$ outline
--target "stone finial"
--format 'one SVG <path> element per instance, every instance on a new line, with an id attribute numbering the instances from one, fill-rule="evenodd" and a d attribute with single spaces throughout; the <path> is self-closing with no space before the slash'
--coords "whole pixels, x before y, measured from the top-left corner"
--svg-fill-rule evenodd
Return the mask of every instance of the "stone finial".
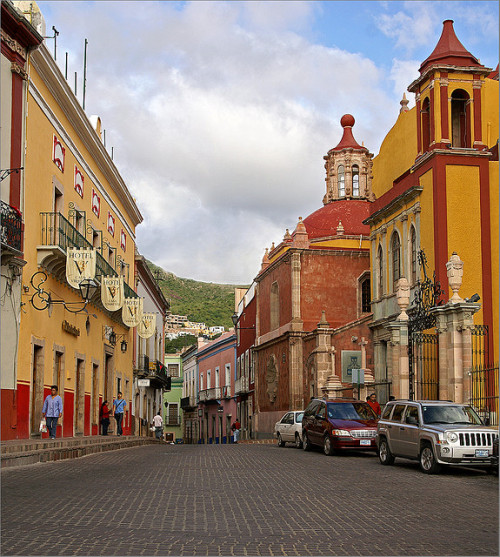
<path id="1" fill-rule="evenodd" d="M 302 220 L 302 217 L 299 217 L 297 225 L 293 235 L 293 239 L 292 246 L 298 248 L 309 248 L 309 239 L 307 231 L 305 226 Z"/>
<path id="2" fill-rule="evenodd" d="M 322 310 L 322 312 L 320 320 L 318 323 L 318 328 L 329 328 L 329 324 L 326 319 L 326 315 L 325 310 Z"/>
<path id="3" fill-rule="evenodd" d="M 269 256 L 269 250 L 267 247 L 265 250 L 265 253 L 262 260 L 261 271 L 265 269 L 270 265 Z"/>
<path id="4" fill-rule="evenodd" d="M 403 93 L 403 97 L 401 101 L 400 102 L 401 108 L 399 113 L 408 112 L 409 110 L 408 106 L 409 102 L 406 97 L 406 95 L 407 94 Z"/>
<path id="5" fill-rule="evenodd" d="M 339 235 L 343 235 L 344 233 L 344 228 L 341 221 L 339 221 L 336 231 L 336 234 Z"/>
<path id="6" fill-rule="evenodd" d="M 462 284 L 463 270 L 463 266 L 464 264 L 456 252 L 453 252 L 449 260 L 446 264 L 447 271 L 448 281 L 450 287 L 453 292 L 453 295 L 449 301 L 449 302 L 454 303 L 460 303 L 464 301 L 459 295 L 458 292 Z"/>
<path id="7" fill-rule="evenodd" d="M 396 295 L 397 303 L 399 307 L 400 311 L 400 315 L 398 317 L 398 321 L 408 321 L 409 318 L 406 312 L 406 308 L 408 307 L 410 300 L 410 287 L 408 281 L 404 276 L 398 280 L 396 288 Z"/>
<path id="8" fill-rule="evenodd" d="M 275 248 L 275 244 L 273 241 L 270 249 L 270 251 L 273 251 Z"/>
<path id="9" fill-rule="evenodd" d="M 292 237 L 290 233 L 288 228 L 287 228 L 284 236 L 283 239 L 284 242 L 290 242 L 292 241 Z"/>

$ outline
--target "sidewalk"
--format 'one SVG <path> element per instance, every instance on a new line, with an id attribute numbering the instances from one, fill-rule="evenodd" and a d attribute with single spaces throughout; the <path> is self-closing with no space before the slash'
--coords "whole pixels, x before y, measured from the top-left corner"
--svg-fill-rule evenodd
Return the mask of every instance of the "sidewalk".
<path id="1" fill-rule="evenodd" d="M 1 463 L 1 468 L 22 466 L 30 464 L 76 458 L 90 454 L 142 445 L 147 445 L 157 442 L 153 437 L 121 436 L 91 436 L 87 437 L 60 438 L 55 440 L 47 439 L 26 439 L 2 441 L 0 445 Z"/>

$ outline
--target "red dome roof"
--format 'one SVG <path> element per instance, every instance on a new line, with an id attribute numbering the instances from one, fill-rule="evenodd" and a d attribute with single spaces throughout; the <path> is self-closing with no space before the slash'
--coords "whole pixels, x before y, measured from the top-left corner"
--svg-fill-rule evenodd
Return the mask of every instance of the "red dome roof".
<path id="1" fill-rule="evenodd" d="M 341 118 L 340 123 L 344 129 L 342 138 L 338 145 L 330 151 L 338 151 L 349 148 L 363 150 L 367 151 L 366 148 L 358 144 L 353 135 L 352 130 L 353 125 L 354 127 L 355 120 L 353 116 L 349 114 L 346 114 Z"/>
<path id="2" fill-rule="evenodd" d="M 361 235 L 368 236 L 370 232 L 370 226 L 362 224 L 363 220 L 369 217 L 370 211 L 370 204 L 367 200 L 341 199 L 343 200 L 334 201 L 317 210 L 306 218 L 303 221 L 310 239 L 319 238 L 330 236 L 336 236 L 337 232 L 337 227 L 340 220 L 344 229 L 344 235 Z"/>

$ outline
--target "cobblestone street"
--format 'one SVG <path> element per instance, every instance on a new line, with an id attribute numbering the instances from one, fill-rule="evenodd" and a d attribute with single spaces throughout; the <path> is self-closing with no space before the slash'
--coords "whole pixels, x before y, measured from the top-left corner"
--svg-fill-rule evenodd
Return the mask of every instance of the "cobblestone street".
<path id="1" fill-rule="evenodd" d="M 328 458 L 318 451 L 306 452 L 291 447 L 279 448 L 275 445 L 153 445 L 120 450 L 77 459 L 4 470 L 2 474 L 2 555 L 498 555 L 498 479 L 481 471 L 468 469 L 445 470 L 440 476 L 426 476 L 420 472 L 416 463 L 400 460 L 390 467 L 382 467 L 373 454 L 353 454 Z"/>

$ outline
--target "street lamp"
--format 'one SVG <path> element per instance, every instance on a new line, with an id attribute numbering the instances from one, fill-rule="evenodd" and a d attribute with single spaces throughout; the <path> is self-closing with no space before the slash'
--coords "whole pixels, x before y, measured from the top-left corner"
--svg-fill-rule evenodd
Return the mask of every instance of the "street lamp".
<path id="1" fill-rule="evenodd" d="M 237 328 L 241 330 L 242 329 L 248 330 L 255 329 L 255 325 L 254 325 L 250 327 L 242 327 L 238 325 L 239 315 L 235 312 L 232 316 L 231 318 L 233 322 L 235 329 Z"/>
<path id="2" fill-rule="evenodd" d="M 46 273 L 42 271 L 38 271 L 31 277 L 30 282 L 35 291 L 30 300 L 31 305 L 38 311 L 42 311 L 54 304 L 62 304 L 66 310 L 72 313 L 79 313 L 85 311 L 87 305 L 94 295 L 99 286 L 97 282 L 93 279 L 84 279 L 79 285 L 79 289 L 82 300 L 75 302 L 68 302 L 58 299 L 53 299 L 50 293 L 46 291 L 41 286 L 47 281 L 47 277 Z M 34 281 L 38 281 L 36 286 Z"/>

